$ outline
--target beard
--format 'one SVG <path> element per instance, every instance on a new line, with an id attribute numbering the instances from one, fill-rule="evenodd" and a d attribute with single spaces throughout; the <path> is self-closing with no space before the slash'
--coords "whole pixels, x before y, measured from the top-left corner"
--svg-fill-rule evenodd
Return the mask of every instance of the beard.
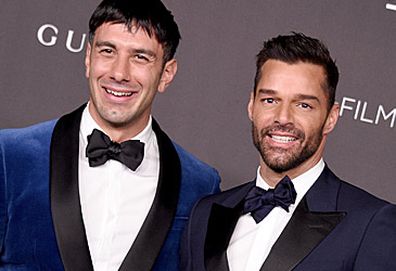
<path id="1" fill-rule="evenodd" d="M 322 133 L 324 124 L 316 131 L 311 136 L 307 137 L 305 133 L 297 128 L 292 124 L 282 125 L 278 123 L 274 123 L 273 125 L 266 127 L 259 131 L 252 121 L 252 131 L 253 141 L 255 146 L 259 152 L 264 163 L 275 172 L 280 173 L 296 168 L 310 158 L 318 149 L 323 137 Z M 271 146 L 265 142 L 265 138 L 272 133 L 279 131 L 286 132 L 293 135 L 301 144 L 290 150 L 279 147 L 275 147 Z"/>

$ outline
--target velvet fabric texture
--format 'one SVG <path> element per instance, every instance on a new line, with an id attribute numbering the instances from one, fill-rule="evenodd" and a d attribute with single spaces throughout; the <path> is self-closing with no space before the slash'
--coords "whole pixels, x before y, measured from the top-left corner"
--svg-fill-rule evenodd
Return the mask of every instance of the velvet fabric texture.
<path id="1" fill-rule="evenodd" d="M 59 241 L 59 233 L 55 231 L 54 222 L 54 208 L 51 204 L 51 159 L 51 142 L 54 129 L 58 119 L 21 129 L 8 129 L 0 131 L 0 270 L 63 270 L 69 260 L 62 258 L 63 243 Z M 175 151 L 180 162 L 180 172 L 176 174 L 180 177 L 177 205 L 169 230 L 165 231 L 165 241 L 159 249 L 160 253 L 154 259 L 150 259 L 155 263 L 151 270 L 179 270 L 179 245 L 181 234 L 188 219 L 192 207 L 199 198 L 205 195 L 218 192 L 220 179 L 217 171 L 198 160 L 178 145 L 172 142 L 167 148 Z M 62 222 L 56 221 L 57 228 L 70 223 L 68 214 L 64 213 Z M 90 270 L 79 266 L 74 263 L 73 270 Z M 72 119 L 80 118 L 81 109 L 78 114 L 73 113 Z M 164 159 L 168 156 L 168 150 L 161 153 L 161 146 L 160 152 Z M 61 138 L 56 139 L 67 142 L 71 141 L 70 138 Z M 161 221 L 156 221 L 155 227 L 162 227 Z M 123 268 L 127 270 L 130 263 L 123 263 Z M 139 248 L 150 250 L 150 243 L 145 243 L 146 248 Z M 85 254 L 90 255 L 86 248 L 81 248 Z M 167 180 L 163 179 L 163 187 L 166 187 Z M 156 195 L 160 202 L 162 195 Z M 162 133 L 161 138 L 167 136 Z M 85 237 L 85 232 L 80 234 Z M 59 212 L 55 215 L 59 216 Z"/>

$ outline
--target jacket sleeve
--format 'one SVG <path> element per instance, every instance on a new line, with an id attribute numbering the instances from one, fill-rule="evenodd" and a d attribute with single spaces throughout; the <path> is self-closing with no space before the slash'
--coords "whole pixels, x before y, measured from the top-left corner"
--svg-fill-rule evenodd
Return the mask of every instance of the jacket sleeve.
<path id="1" fill-rule="evenodd" d="M 2 252 L 3 248 L 5 232 L 7 220 L 6 211 L 6 170 L 4 154 L 3 143 L 2 138 L 0 132 L 0 253 Z"/>
<path id="2" fill-rule="evenodd" d="M 372 271 L 383 271 L 396 270 L 396 205 L 388 204 L 379 210 L 372 219 L 366 230 L 365 234 L 363 238 L 356 258 L 354 270 L 359 271 L 369 270 Z"/>
<path id="3" fill-rule="evenodd" d="M 195 211 L 200 201 L 198 201 L 195 205 L 192 210 L 187 224 L 182 235 L 180 250 L 180 270 L 183 271 L 189 271 L 193 270 L 192 265 L 192 261 L 191 240 L 191 229 L 194 218 Z"/>

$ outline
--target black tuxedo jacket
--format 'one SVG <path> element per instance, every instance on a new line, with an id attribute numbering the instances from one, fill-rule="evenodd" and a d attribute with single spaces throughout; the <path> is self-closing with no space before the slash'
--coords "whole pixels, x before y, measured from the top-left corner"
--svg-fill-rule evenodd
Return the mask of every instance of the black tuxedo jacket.
<path id="1" fill-rule="evenodd" d="M 261 269 L 267 271 L 284 271 L 288 270 L 303 271 L 336 271 L 340 270 L 373 271 L 387 271 L 396 270 L 396 206 L 379 199 L 358 188 L 338 179 L 326 165 L 323 172 L 298 205 L 291 219 L 271 250 Z M 251 187 L 255 185 L 255 180 L 219 194 L 204 198 L 194 207 L 183 242 L 182 259 L 182 270 L 209 270 L 224 271 L 229 270 L 226 252 L 228 244 L 242 209 L 243 199 Z"/>

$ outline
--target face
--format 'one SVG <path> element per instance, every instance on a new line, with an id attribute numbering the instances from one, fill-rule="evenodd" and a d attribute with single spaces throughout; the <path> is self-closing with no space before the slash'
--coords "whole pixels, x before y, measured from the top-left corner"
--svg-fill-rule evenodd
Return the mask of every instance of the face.
<path id="1" fill-rule="evenodd" d="M 163 64 L 163 49 L 154 36 L 149 37 L 143 29 L 134 27 L 129 32 L 124 24 L 117 24 L 105 23 L 96 30 L 92 44 L 88 45 L 85 61 L 86 69 L 86 76 L 89 80 L 90 94 L 90 100 L 89 111 L 94 119 L 110 136 L 130 138 L 142 130 L 147 124 L 149 118 L 154 97 L 157 92 L 164 92 L 176 73 L 177 65 L 174 59 Z"/>
<path id="2" fill-rule="evenodd" d="M 323 68 L 318 65 L 300 62 L 293 64 L 288 64 L 284 62 L 275 60 L 269 60 L 262 66 L 262 74 L 255 91 L 256 95 L 251 95 L 248 107 L 249 117 L 252 121 L 253 139 L 255 145 L 261 155 L 261 170 L 265 172 L 279 173 L 286 173 L 291 177 L 295 177 L 301 174 L 316 164 L 322 156 L 327 135 L 334 127 L 338 118 L 338 105 L 333 106 L 329 112 L 327 105 L 328 100 L 324 88 L 325 76 Z"/>

